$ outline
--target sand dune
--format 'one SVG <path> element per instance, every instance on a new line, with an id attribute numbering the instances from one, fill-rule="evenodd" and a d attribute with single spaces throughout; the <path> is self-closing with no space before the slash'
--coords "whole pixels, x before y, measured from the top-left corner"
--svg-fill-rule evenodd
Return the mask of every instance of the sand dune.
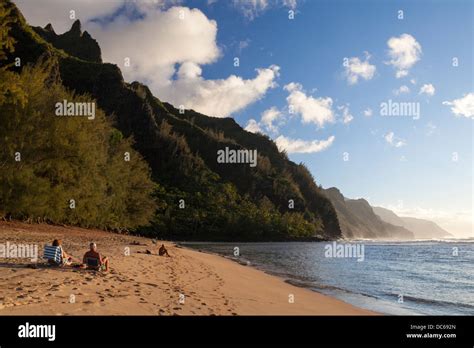
<path id="1" fill-rule="evenodd" d="M 112 269 L 107 273 L 101 273 L 67 267 L 62 268 L 42 267 L 35 269 L 26 267 L 32 262 L 28 259 L 0 258 L 0 277 L 2 284 L 0 295 L 0 315 L 227 315 L 367 315 L 375 313 L 360 309 L 333 298 L 288 284 L 281 279 L 221 257 L 179 247 L 172 243 L 164 242 L 172 258 L 162 257 L 156 255 L 161 242 L 155 244 L 149 239 L 78 228 L 43 225 L 32 225 L 15 222 L 0 222 L 0 243 L 38 244 L 41 256 L 43 244 L 49 244 L 55 238 L 62 239 L 65 250 L 77 258 L 81 259 L 90 241 L 96 242 L 100 252 L 109 257 Z M 294 299 L 294 303 L 289 303 L 290 294 Z M 136 241 L 142 245 L 130 245 Z M 153 253 L 146 255 L 146 249 Z"/>

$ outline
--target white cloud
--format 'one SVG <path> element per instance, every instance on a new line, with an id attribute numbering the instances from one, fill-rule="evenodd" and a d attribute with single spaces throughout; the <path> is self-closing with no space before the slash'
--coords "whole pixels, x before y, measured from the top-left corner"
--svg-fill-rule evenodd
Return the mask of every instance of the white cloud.
<path id="1" fill-rule="evenodd" d="M 253 133 L 262 133 L 262 131 L 260 127 L 258 122 L 254 119 L 250 119 L 247 124 L 245 128 L 245 130 L 250 132 Z"/>
<path id="2" fill-rule="evenodd" d="M 467 93 L 462 98 L 456 99 L 452 101 L 443 101 L 443 105 L 451 106 L 451 110 L 455 115 L 459 116 L 463 116 L 469 118 L 474 118 L 474 93 Z"/>
<path id="3" fill-rule="evenodd" d="M 348 105 L 343 105 L 345 106 L 338 106 L 337 108 L 342 111 L 342 122 L 345 124 L 349 124 L 354 118 L 352 114 L 350 113 Z"/>
<path id="4" fill-rule="evenodd" d="M 175 72 L 174 64 L 191 63 L 202 65 L 215 62 L 220 57 L 220 51 L 216 43 L 217 23 L 207 18 L 200 10 L 183 7 L 174 7 L 164 11 L 159 10 L 149 11 L 141 20 L 131 19 L 125 15 L 117 17 L 111 22 L 104 26 L 98 24 L 90 26 L 92 34 L 98 40 L 103 52 L 104 60 L 113 62 L 119 65 L 126 78 L 141 80 L 152 80 L 156 84 L 161 87 L 167 84 Z M 130 67 L 124 67 L 124 58 L 130 58 Z"/>
<path id="5" fill-rule="evenodd" d="M 435 87 L 431 84 L 424 84 L 420 89 L 419 94 L 425 94 L 429 96 L 433 96 L 435 93 Z"/>
<path id="6" fill-rule="evenodd" d="M 396 95 L 405 94 L 406 94 L 410 92 L 410 90 L 408 86 L 404 85 L 401 86 L 397 89 L 392 92 Z"/>
<path id="7" fill-rule="evenodd" d="M 247 40 L 243 40 L 238 43 L 238 50 L 239 54 L 242 53 L 243 50 L 249 46 L 251 41 L 250 39 L 245 39 Z"/>
<path id="8" fill-rule="evenodd" d="M 182 105 L 188 109 L 193 109 L 207 115 L 218 117 L 225 117 L 229 116 L 233 113 L 243 109 L 252 103 L 260 99 L 266 94 L 267 90 L 276 86 L 275 80 L 279 75 L 279 67 L 275 66 L 270 66 L 269 68 L 257 69 L 257 75 L 255 78 L 246 80 L 238 76 L 232 75 L 226 79 L 214 80 L 205 80 L 200 74 L 200 69 L 190 68 L 186 67 L 185 72 L 190 71 L 190 73 L 181 73 L 184 63 L 178 72 L 178 79 L 170 81 L 168 85 L 158 89 L 156 93 L 163 99 L 171 102 L 176 105 Z"/>
<path id="9" fill-rule="evenodd" d="M 283 6 L 288 7 L 286 8 L 294 9 L 292 10 L 296 9 L 299 0 L 282 0 L 283 2 Z"/>
<path id="10" fill-rule="evenodd" d="M 364 110 L 364 113 L 363 111 L 364 116 L 369 117 L 371 117 L 373 114 L 373 110 L 370 108 L 366 108 L 368 109 Z"/>
<path id="11" fill-rule="evenodd" d="M 408 75 L 410 69 L 416 62 L 420 60 L 421 55 L 422 51 L 421 46 L 414 37 L 408 34 L 403 34 L 398 37 L 391 37 L 387 42 L 389 49 L 388 54 L 390 58 L 389 64 L 393 66 L 396 70 L 396 77 L 398 78 L 403 77 Z"/>
<path id="12" fill-rule="evenodd" d="M 289 106 L 290 113 L 295 113 L 301 115 L 303 123 L 313 123 L 321 127 L 328 123 L 334 122 L 334 112 L 332 108 L 333 101 L 330 97 L 322 98 L 315 98 L 311 96 L 307 96 L 303 90 L 302 85 L 293 82 L 283 87 L 285 90 L 289 92 L 287 99 L 288 106 Z"/>
<path id="13" fill-rule="evenodd" d="M 268 132 L 275 134 L 278 134 L 279 130 L 278 128 L 283 122 L 283 113 L 275 107 L 271 107 L 270 109 L 265 110 L 262 114 L 260 123 L 255 120 L 250 118 L 245 129 L 254 133 L 257 132 L 264 133 L 263 128 Z"/>
<path id="14" fill-rule="evenodd" d="M 263 13 L 269 9 L 273 7 L 285 7 L 290 9 L 295 10 L 300 0 L 233 0 L 232 2 L 233 6 L 241 12 L 247 19 L 252 20 L 259 16 Z"/>
<path id="15" fill-rule="evenodd" d="M 240 11 L 241 11 L 244 16 L 252 20 L 266 10 L 269 6 L 269 0 L 233 0 L 233 5 Z"/>
<path id="16" fill-rule="evenodd" d="M 367 80 L 372 79 L 375 73 L 376 69 L 375 65 L 371 65 L 369 62 L 370 56 L 369 52 L 365 52 L 365 60 L 363 61 L 357 57 L 352 57 L 344 61 L 343 65 L 345 69 L 345 75 L 347 79 L 348 84 L 351 85 L 356 84 L 360 78 Z"/>
<path id="17" fill-rule="evenodd" d="M 284 150 L 288 153 L 313 153 L 322 151 L 326 149 L 331 146 L 335 139 L 335 137 L 331 136 L 326 140 L 319 140 L 307 141 L 299 139 L 293 139 L 280 135 L 275 141 L 280 151 Z"/>
<path id="18" fill-rule="evenodd" d="M 394 132 L 388 132 L 388 133 L 384 135 L 384 139 L 385 139 L 387 143 L 393 146 L 398 148 L 406 145 L 406 141 L 400 138 L 395 136 Z"/>
<path id="19" fill-rule="evenodd" d="M 282 113 L 275 107 L 265 110 L 262 114 L 261 122 L 266 128 L 268 130 L 271 132 L 276 133 L 278 132 L 278 125 L 273 124 L 276 122 L 282 117 Z"/>

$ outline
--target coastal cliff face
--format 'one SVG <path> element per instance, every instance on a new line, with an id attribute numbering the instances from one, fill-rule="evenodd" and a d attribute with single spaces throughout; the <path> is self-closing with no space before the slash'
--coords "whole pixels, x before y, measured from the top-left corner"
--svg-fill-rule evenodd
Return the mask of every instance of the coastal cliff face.
<path id="1" fill-rule="evenodd" d="M 133 138 L 135 148 L 146 161 L 151 169 L 153 180 L 161 186 L 155 195 L 159 208 L 150 228 L 137 231 L 146 235 L 160 229 L 161 236 L 186 239 L 221 240 L 310 240 L 315 238 L 334 239 L 342 236 L 335 208 L 304 165 L 291 162 L 284 153 L 280 152 L 274 142 L 266 136 L 245 131 L 232 118 L 214 118 L 189 110 L 178 110 L 170 104 L 161 101 L 151 93 L 148 87 L 138 82 L 126 83 L 118 66 L 102 62 L 100 46 L 87 32 L 82 32 L 80 22 L 76 21 L 69 32 L 58 35 L 50 24 L 44 28 L 30 27 L 14 4 L 7 2 L 17 20 L 12 26 L 11 34 L 15 40 L 15 51 L 10 54 L 7 63 L 20 56 L 23 66 L 11 68 L 18 73 L 26 65 L 49 59 L 54 67 L 51 71 L 64 87 L 77 94 L 90 96 L 97 102 L 97 106 L 113 119 L 115 127 L 126 137 Z M 225 148 L 240 150 L 257 150 L 258 156 L 257 166 L 253 168 L 246 164 L 218 163 L 216 159 L 218 151 Z M 176 208 L 181 199 L 186 202 L 186 209 Z"/>
<path id="2" fill-rule="evenodd" d="M 392 211 L 388 209 L 379 207 L 373 207 L 374 212 L 383 220 L 391 224 L 404 227 L 409 230 L 413 232 L 415 238 L 420 239 L 428 239 L 449 238 L 454 236 L 448 232 L 432 221 L 421 219 L 409 217 L 401 217 L 397 215 Z"/>
<path id="3" fill-rule="evenodd" d="M 323 191 L 331 201 L 336 209 L 343 236 L 347 238 L 369 238 L 374 239 L 378 238 L 389 239 L 414 239 L 413 233 L 404 227 L 395 225 L 384 221 L 377 215 L 367 201 L 363 199 L 346 199 L 338 189 L 333 187 Z"/>

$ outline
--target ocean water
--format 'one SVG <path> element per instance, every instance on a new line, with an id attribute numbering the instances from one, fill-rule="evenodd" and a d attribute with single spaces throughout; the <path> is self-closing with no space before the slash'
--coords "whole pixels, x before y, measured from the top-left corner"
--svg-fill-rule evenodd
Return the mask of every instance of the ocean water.
<path id="1" fill-rule="evenodd" d="M 330 295 L 357 306 L 387 314 L 400 315 L 474 315 L 474 239 L 460 240 L 432 241 L 408 241 L 404 242 L 359 240 L 360 241 L 339 241 L 338 243 L 359 244 L 359 252 L 364 246 L 363 261 L 348 257 L 326 257 L 327 244 L 333 245 L 333 242 L 255 243 L 181 243 L 185 246 L 221 255 L 281 277 L 292 284 Z M 239 257 L 234 256 L 235 247 L 239 247 Z"/>

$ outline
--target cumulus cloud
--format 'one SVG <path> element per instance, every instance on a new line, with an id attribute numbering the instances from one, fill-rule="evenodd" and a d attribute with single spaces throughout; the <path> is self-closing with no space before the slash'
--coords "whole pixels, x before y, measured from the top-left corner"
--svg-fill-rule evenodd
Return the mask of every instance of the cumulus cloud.
<path id="1" fill-rule="evenodd" d="M 370 108 L 366 108 L 368 109 L 364 110 L 364 113 L 363 111 L 364 116 L 369 117 L 371 117 L 373 114 L 373 110 Z"/>
<path id="2" fill-rule="evenodd" d="M 275 141 L 280 151 L 285 151 L 288 153 L 313 153 L 322 151 L 326 149 L 331 146 L 335 139 L 335 137 L 331 136 L 326 140 L 319 140 L 307 141 L 299 139 L 293 139 L 280 135 Z"/>
<path id="3" fill-rule="evenodd" d="M 401 86 L 397 89 L 393 91 L 395 95 L 406 94 L 410 92 L 410 90 L 408 86 L 404 85 Z"/>
<path id="4" fill-rule="evenodd" d="M 201 65 L 215 62 L 220 57 L 220 51 L 216 43 L 217 23 L 207 18 L 200 10 L 183 7 L 173 7 L 165 11 L 157 10 L 147 12 L 142 19 L 129 18 L 126 14 L 116 17 L 105 25 L 91 24 L 90 29 L 93 35 L 99 42 L 103 52 L 104 60 L 114 62 L 120 66 L 126 78 L 132 78 L 140 80 L 151 80 L 159 86 L 165 85 L 172 77 L 175 72 L 175 64 L 191 63 Z M 124 58 L 130 58 L 130 67 L 124 66 Z"/>
<path id="5" fill-rule="evenodd" d="M 424 84 L 420 89 L 419 94 L 425 94 L 429 96 L 433 96 L 435 93 L 435 87 L 431 84 Z"/>
<path id="6" fill-rule="evenodd" d="M 261 122 L 270 132 L 277 133 L 278 131 L 278 125 L 274 123 L 279 121 L 282 117 L 282 113 L 275 107 L 265 110 L 262 114 Z"/>
<path id="7" fill-rule="evenodd" d="M 247 124 L 245 130 L 255 133 L 257 132 L 264 133 L 268 132 L 271 133 L 278 134 L 279 130 L 278 128 L 281 123 L 283 117 L 283 113 L 275 107 L 271 107 L 270 109 L 265 110 L 262 114 L 260 122 L 258 122 L 254 119 L 250 119 Z"/>
<path id="8" fill-rule="evenodd" d="M 406 141 L 400 138 L 395 136 L 394 132 L 389 132 L 383 136 L 386 142 L 392 146 L 396 147 L 398 148 L 406 145 Z"/>
<path id="9" fill-rule="evenodd" d="M 178 72 L 178 79 L 169 81 L 168 85 L 159 88 L 156 93 L 162 98 L 171 102 L 176 105 L 182 105 L 187 109 L 192 109 L 211 116 L 220 117 L 225 117 L 229 116 L 233 113 L 243 109 L 250 104 L 260 99 L 266 94 L 267 90 L 276 86 L 275 80 L 279 75 L 279 67 L 273 65 L 268 68 L 258 69 L 256 77 L 252 79 L 244 79 L 238 76 L 232 75 L 225 79 L 213 80 L 206 80 L 200 75 L 201 71 L 191 64 L 183 64 Z M 185 68 L 183 73 L 182 71 L 183 65 Z"/>
<path id="10" fill-rule="evenodd" d="M 330 97 L 322 98 L 315 98 L 306 94 L 300 84 L 292 82 L 283 88 L 290 93 L 286 99 L 289 107 L 290 113 L 294 113 L 300 115 L 303 123 L 313 123 L 322 128 L 326 123 L 333 123 L 335 119 L 333 108 L 332 110 L 333 101 Z"/>
<path id="11" fill-rule="evenodd" d="M 451 106 L 451 111 L 457 116 L 463 116 L 469 118 L 474 118 L 474 93 L 469 93 L 458 99 L 451 101 L 443 101 L 443 105 Z"/>
<path id="12" fill-rule="evenodd" d="M 357 57 L 351 57 L 344 61 L 343 65 L 345 69 L 345 75 L 347 79 L 348 84 L 351 85 L 356 84 L 359 80 L 359 78 L 363 79 L 368 80 L 372 79 L 375 73 L 376 69 L 375 65 L 371 65 L 369 62 L 370 56 L 369 52 L 365 52 L 365 60 L 363 61 Z"/>
<path id="13" fill-rule="evenodd" d="M 387 42 L 389 49 L 388 54 L 391 60 L 386 64 L 392 65 L 396 70 L 396 77 L 400 78 L 408 75 L 410 69 L 414 64 L 420 60 L 422 52 L 421 46 L 414 37 L 408 34 L 403 34 L 398 37 L 391 37 Z"/>
<path id="14" fill-rule="evenodd" d="M 253 133 L 262 133 L 262 131 L 258 122 L 254 119 L 250 119 L 247 124 L 245 128 L 245 130 L 250 132 Z"/>
<path id="15" fill-rule="evenodd" d="M 263 112 L 261 118 L 260 122 L 255 121 L 257 120 L 251 119 L 249 120 L 245 129 L 253 133 L 257 132 L 264 133 L 264 128 L 268 133 L 278 134 L 279 130 L 279 126 L 283 123 L 283 113 L 275 107 L 271 107 Z"/>

